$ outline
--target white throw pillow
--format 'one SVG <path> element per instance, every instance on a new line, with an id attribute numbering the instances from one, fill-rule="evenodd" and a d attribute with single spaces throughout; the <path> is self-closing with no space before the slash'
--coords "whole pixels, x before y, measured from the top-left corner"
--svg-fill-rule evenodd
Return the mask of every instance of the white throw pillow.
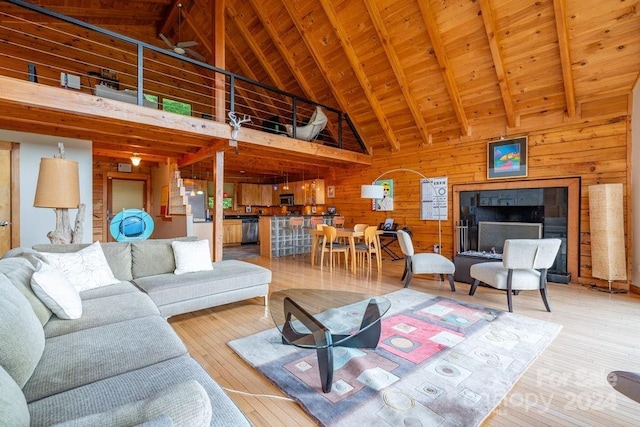
<path id="1" fill-rule="evenodd" d="M 74 286 L 80 292 L 121 282 L 113 275 L 99 242 L 98 241 L 93 244 L 77 252 L 65 253 L 43 253 L 49 264 L 53 267 L 61 272 Z"/>
<path id="2" fill-rule="evenodd" d="M 55 315 L 61 319 L 77 319 L 81 317 L 82 313 L 82 303 L 78 291 L 67 279 L 63 274 L 54 268 L 46 264 L 39 262 L 37 267 L 31 278 L 31 286 L 34 292 L 38 297 Z"/>
<path id="3" fill-rule="evenodd" d="M 175 260 L 176 268 L 174 272 L 177 275 L 183 274 L 191 272 L 213 270 L 209 245 L 209 241 L 205 239 L 197 241 L 173 241 L 172 246 Z"/>

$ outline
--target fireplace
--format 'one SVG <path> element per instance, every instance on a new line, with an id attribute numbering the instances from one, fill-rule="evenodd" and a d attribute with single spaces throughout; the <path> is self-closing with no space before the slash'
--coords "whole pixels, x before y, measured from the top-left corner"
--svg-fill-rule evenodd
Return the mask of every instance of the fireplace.
<path id="1" fill-rule="evenodd" d="M 455 235 L 457 239 L 455 250 L 456 254 L 477 252 L 481 254 L 490 252 L 501 253 L 504 238 L 529 238 L 536 237 L 561 239 L 562 244 L 553 267 L 549 271 L 549 281 L 568 284 L 573 273 L 577 279 L 578 251 L 579 178 L 568 179 L 527 181 L 508 181 L 497 183 L 456 185 L 453 189 Z"/>

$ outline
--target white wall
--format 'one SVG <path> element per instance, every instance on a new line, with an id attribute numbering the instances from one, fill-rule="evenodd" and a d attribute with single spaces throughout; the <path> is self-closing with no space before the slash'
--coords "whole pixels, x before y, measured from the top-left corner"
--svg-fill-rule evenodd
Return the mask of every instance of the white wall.
<path id="1" fill-rule="evenodd" d="M 78 161 L 79 165 L 80 189 L 80 201 L 86 205 L 83 232 L 83 243 L 91 243 L 93 235 L 92 224 L 93 201 L 92 190 L 92 141 L 65 138 L 2 130 L 0 128 L 0 140 L 4 141 L 20 143 L 20 246 L 29 247 L 41 243 L 50 243 L 46 233 L 55 229 L 55 212 L 51 209 L 33 207 L 40 161 L 41 157 L 53 157 L 58 151 L 58 142 L 64 143 L 66 159 Z M 78 209 L 70 209 L 70 217 L 73 227 Z"/>
<path id="2" fill-rule="evenodd" d="M 632 209 L 633 217 L 631 223 L 632 231 L 632 264 L 631 283 L 636 286 L 640 286 L 640 82 L 637 82 L 633 92 L 632 118 L 631 125 L 631 138 L 632 142 L 631 157 L 632 197 Z"/>

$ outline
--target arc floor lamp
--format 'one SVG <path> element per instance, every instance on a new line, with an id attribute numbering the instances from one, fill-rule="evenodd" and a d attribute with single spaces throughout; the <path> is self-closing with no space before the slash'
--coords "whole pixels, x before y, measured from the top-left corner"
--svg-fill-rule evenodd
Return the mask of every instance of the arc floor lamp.
<path id="1" fill-rule="evenodd" d="M 384 195 L 384 186 L 375 184 L 375 182 L 388 175 L 397 172 L 407 172 L 415 174 L 419 176 L 429 184 L 433 190 L 434 195 L 434 199 L 432 202 L 437 209 L 438 225 L 438 249 L 440 254 L 442 251 L 442 244 L 441 217 L 440 204 L 436 203 L 435 196 L 437 194 L 437 190 L 432 181 L 423 174 L 414 170 L 406 168 L 396 168 L 384 172 L 375 179 L 372 184 L 361 185 L 361 198 L 372 199 L 381 199 Z"/>

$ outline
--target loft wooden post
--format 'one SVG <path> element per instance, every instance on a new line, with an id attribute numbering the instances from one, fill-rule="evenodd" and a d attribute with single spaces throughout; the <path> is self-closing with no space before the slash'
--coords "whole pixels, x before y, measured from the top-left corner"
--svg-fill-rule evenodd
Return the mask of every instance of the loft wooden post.
<path id="1" fill-rule="evenodd" d="M 211 44 L 213 48 L 214 67 L 215 66 L 224 70 L 226 66 L 225 61 L 225 0 L 213 0 L 211 5 L 212 11 L 211 15 L 213 18 L 213 39 Z M 214 89 L 213 93 L 214 103 L 214 116 L 216 121 L 221 122 L 226 122 L 225 107 L 226 103 L 225 82 L 225 75 L 216 72 L 214 79 Z"/>
<path id="2" fill-rule="evenodd" d="M 221 261 L 223 256 L 223 198 L 224 176 L 224 151 L 217 151 L 213 163 L 214 199 L 213 232 L 213 261 Z"/>

